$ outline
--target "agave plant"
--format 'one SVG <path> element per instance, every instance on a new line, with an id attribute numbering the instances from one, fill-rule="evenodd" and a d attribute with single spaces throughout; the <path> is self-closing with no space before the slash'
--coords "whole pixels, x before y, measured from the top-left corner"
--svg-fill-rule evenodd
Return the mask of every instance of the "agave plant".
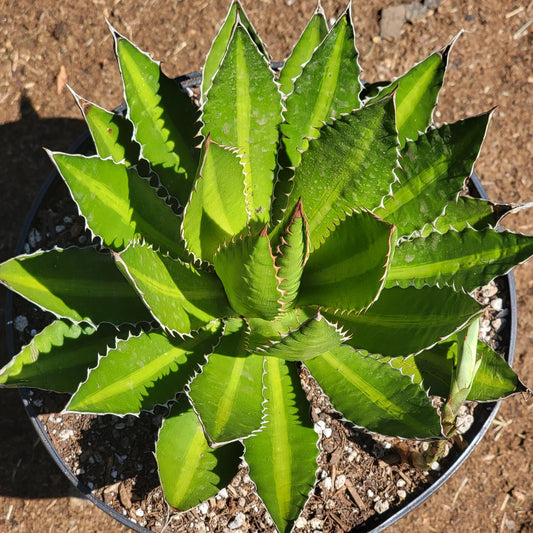
<path id="1" fill-rule="evenodd" d="M 514 209 L 463 194 L 485 134 L 490 113 L 434 128 L 432 116 L 452 45 L 434 53 L 392 83 L 363 85 L 349 7 L 329 30 L 319 7 L 280 72 L 272 70 L 267 52 L 238 2 L 233 3 L 208 55 L 196 100 L 163 74 L 158 64 L 112 28 L 124 89 L 126 114 L 111 113 L 77 96 L 95 143 L 97 156 L 49 153 L 95 239 L 91 246 L 49 250 L 18 256 L 0 265 L 1 282 L 57 317 L 0 372 L 3 386 L 30 386 L 72 393 L 67 412 L 137 414 L 160 405 L 168 407 L 155 447 L 160 477 L 168 503 L 183 510 L 213 496 L 233 478 L 244 458 L 258 493 L 280 531 L 288 531 L 314 487 L 318 446 L 299 372 L 305 366 L 338 411 L 353 424 L 381 434 L 417 439 L 442 438 L 453 434 L 456 412 L 465 400 L 492 401 L 525 389 L 515 373 L 497 353 L 478 339 L 478 318 L 484 309 L 471 293 L 533 254 L 533 237 L 496 229 L 501 215 Z M 441 414 L 433 405 L 432 396 L 445 399 Z"/>

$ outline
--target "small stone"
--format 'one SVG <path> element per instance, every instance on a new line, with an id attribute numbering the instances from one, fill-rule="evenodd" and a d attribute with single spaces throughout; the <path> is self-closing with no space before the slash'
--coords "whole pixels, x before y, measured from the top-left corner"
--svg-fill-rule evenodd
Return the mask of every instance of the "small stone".
<path id="1" fill-rule="evenodd" d="M 367 490 L 367 495 L 369 498 L 373 498 L 375 494 L 375 493 L 370 489 Z"/>
<path id="2" fill-rule="evenodd" d="M 435 461 L 430 465 L 431 470 L 435 471 L 439 471 L 441 470 L 441 466 L 439 462 Z"/>
<path id="3" fill-rule="evenodd" d="M 406 498 L 407 494 L 405 490 L 401 489 L 397 492 L 399 498 L 404 499 Z"/>
<path id="4" fill-rule="evenodd" d="M 496 295 L 498 291 L 498 287 L 493 283 L 490 284 L 483 287 L 482 286 L 481 292 L 482 296 L 486 298 L 490 298 Z"/>
<path id="5" fill-rule="evenodd" d="M 28 242 L 32 248 L 37 248 L 39 242 L 41 242 L 42 238 L 41 234 L 40 233 L 37 229 L 33 228 L 29 231 L 28 238 Z"/>
<path id="6" fill-rule="evenodd" d="M 75 433 L 74 430 L 70 429 L 64 429 L 60 431 L 58 436 L 59 440 L 63 441 L 67 440 L 72 437 L 73 437 Z"/>
<path id="7" fill-rule="evenodd" d="M 406 13 L 404 4 L 390 6 L 381 10 L 380 31 L 380 37 L 383 39 L 396 39 L 400 37 L 402 27 L 406 19 Z"/>
<path id="8" fill-rule="evenodd" d="M 389 502 L 387 501 L 378 500 L 375 504 L 374 507 L 375 511 L 379 514 L 382 514 L 389 510 L 390 506 Z"/>
<path id="9" fill-rule="evenodd" d="M 216 495 L 216 499 L 227 499 L 228 497 L 228 493 L 227 488 L 224 487 L 224 488 L 220 490 L 218 494 Z"/>
<path id="10" fill-rule="evenodd" d="M 138 508 L 137 510 L 136 508 L 135 515 L 138 517 L 143 517 L 144 515 L 144 511 L 140 508 Z"/>
<path id="11" fill-rule="evenodd" d="M 332 486 L 332 478 L 328 476 L 323 481 L 323 485 L 326 490 L 331 490 Z"/>
<path id="12" fill-rule="evenodd" d="M 423 0 L 423 5 L 429 9 L 433 9 L 437 8 L 440 4 L 442 0 Z"/>
<path id="13" fill-rule="evenodd" d="M 295 521 L 294 525 L 296 529 L 300 529 L 304 528 L 307 524 L 307 521 L 305 517 L 301 517 L 301 516 Z"/>
<path id="14" fill-rule="evenodd" d="M 232 530 L 234 530 L 238 529 L 244 524 L 245 520 L 245 515 L 240 512 L 236 514 L 236 516 L 229 522 L 228 523 L 228 528 Z"/>
<path id="15" fill-rule="evenodd" d="M 314 530 L 322 530 L 323 528 L 323 520 L 315 517 L 309 521 L 309 526 Z"/>
<path id="16" fill-rule="evenodd" d="M 21 332 L 25 330 L 29 323 L 27 317 L 23 315 L 18 315 L 14 320 L 14 326 L 17 331 Z"/>
<path id="17" fill-rule="evenodd" d="M 501 311 L 503 307 L 503 300 L 500 298 L 495 298 L 490 304 L 493 309 L 497 311 Z"/>
<path id="18" fill-rule="evenodd" d="M 469 430 L 472 425 L 474 421 L 474 419 L 473 415 L 467 413 L 461 416 L 458 416 L 456 420 L 456 427 L 457 431 L 460 435 L 465 433 Z"/>
<path id="19" fill-rule="evenodd" d="M 55 228 L 56 233 L 58 233 L 58 234 L 64 231 L 65 230 L 65 226 L 63 225 L 56 225 Z"/>
<path id="20" fill-rule="evenodd" d="M 203 515 L 206 515 L 209 509 L 209 505 L 208 502 L 202 502 L 198 507 L 199 512 Z"/>
<path id="21" fill-rule="evenodd" d="M 326 438 L 330 438 L 332 434 L 332 429 L 328 427 L 326 427 L 323 432 L 324 437 Z"/>
<path id="22" fill-rule="evenodd" d="M 427 6 L 417 1 L 415 1 L 405 5 L 405 16 L 406 20 L 411 21 L 416 21 L 421 19 L 425 17 L 429 10 Z"/>
<path id="23" fill-rule="evenodd" d="M 342 474 L 340 474 L 335 478 L 335 482 L 334 485 L 336 490 L 340 490 L 345 484 L 346 480 L 346 476 Z"/>
<path id="24" fill-rule="evenodd" d="M 404 487 L 406 485 L 406 481 L 403 479 L 399 479 L 396 484 L 398 488 Z"/>

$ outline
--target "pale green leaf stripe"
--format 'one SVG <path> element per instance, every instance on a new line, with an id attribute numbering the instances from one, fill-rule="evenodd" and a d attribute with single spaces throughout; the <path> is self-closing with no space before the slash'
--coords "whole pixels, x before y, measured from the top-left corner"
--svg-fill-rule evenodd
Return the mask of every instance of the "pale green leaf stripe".
<path id="1" fill-rule="evenodd" d="M 324 313 L 327 319 L 337 323 L 354 336 L 346 342 L 355 348 L 386 356 L 407 355 L 418 352 L 436 343 L 455 332 L 480 312 L 482 308 L 474 298 L 462 292 L 457 292 L 449 287 L 438 288 L 425 286 L 419 289 L 414 287 L 402 288 L 397 287 L 382 290 L 377 301 L 363 313 L 345 316 Z"/>
<path id="2" fill-rule="evenodd" d="M 376 214 L 397 227 L 401 235 L 407 235 L 434 221 L 442 214 L 443 206 L 446 202 L 455 201 L 471 172 L 484 138 L 490 114 L 485 114 L 431 130 L 419 137 L 417 141 L 408 142 L 401 153 L 401 169 L 396 170 L 400 180 L 392 185 L 392 194 L 384 199 L 383 207 L 376 210 Z"/>
<path id="3" fill-rule="evenodd" d="M 368 103 L 375 101 L 396 90 L 396 112 L 397 126 L 401 144 L 403 147 L 406 138 L 414 140 L 418 138 L 419 132 L 424 132 L 431 122 L 433 110 L 436 104 L 439 91 L 442 85 L 447 64 L 451 44 L 442 51 L 432 54 L 422 62 L 416 65 L 406 73 L 383 89 L 374 97 L 370 99 Z"/>
<path id="4" fill-rule="evenodd" d="M 118 343 L 115 349 L 109 351 L 106 357 L 101 358 L 97 367 L 90 371 L 87 381 L 83 383 L 65 408 L 70 411 L 97 413 L 110 413 L 121 415 L 138 413 L 142 410 L 151 410 L 157 405 L 166 403 L 181 391 L 201 365 L 205 362 L 205 355 L 211 352 L 219 337 L 214 326 L 197 333 L 194 337 L 184 340 L 170 337 L 159 331 L 141 334 Z"/>
<path id="5" fill-rule="evenodd" d="M 233 319 L 226 321 L 223 338 L 209 358 L 201 373 L 197 375 L 191 383 L 189 395 L 201 419 L 208 437 L 213 442 L 217 443 L 230 441 L 249 436 L 254 431 L 258 430 L 261 424 L 263 395 L 262 391 L 263 357 L 248 352 L 246 348 L 249 337 L 248 327 L 242 319 Z"/>
<path id="6" fill-rule="evenodd" d="M 278 288 L 279 282 L 276 273 L 276 269 L 269 239 L 265 231 L 258 236 L 248 236 L 229 243 L 218 251 L 213 260 L 216 273 L 222 282 L 227 296 L 232 308 L 239 314 L 244 316 L 262 318 L 266 320 L 273 320 L 277 315 L 281 307 L 280 299 L 281 293 Z"/>
<path id="7" fill-rule="evenodd" d="M 244 10 L 238 1 L 234 0 L 231 5 L 221 28 L 212 43 L 211 48 L 207 56 L 203 71 L 202 88 L 202 95 L 205 95 L 209 88 L 227 49 L 232 33 L 233 28 L 237 21 L 245 27 L 254 42 L 262 54 L 267 57 L 264 46 L 247 17 Z"/>
<path id="8" fill-rule="evenodd" d="M 377 297 L 383 285 L 386 272 L 388 267 L 393 227 L 367 212 L 351 214 L 339 222 L 320 247 L 311 254 L 303 272 L 300 293 L 297 300 L 297 305 L 320 305 L 327 308 L 359 311 L 371 304 Z"/>
<path id="9" fill-rule="evenodd" d="M 201 168 L 194 189 L 184 212 L 182 231 L 188 249 L 197 257 L 211 263 L 215 252 L 222 243 L 227 242 L 247 228 L 249 218 L 244 194 L 245 176 L 240 156 L 229 148 L 223 147 L 213 142 L 208 138 L 205 142 Z"/>
<path id="10" fill-rule="evenodd" d="M 319 356 L 325 351 L 340 344 L 345 340 L 345 336 L 342 331 L 326 321 L 320 314 L 303 323 L 296 331 L 291 331 L 279 341 L 273 341 L 260 349 L 265 355 L 277 357 L 289 361 L 304 361 Z"/>
<path id="11" fill-rule="evenodd" d="M 283 123 L 280 129 L 283 135 L 283 142 L 288 160 L 287 166 L 297 167 L 301 159 L 301 152 L 307 149 L 310 138 L 319 137 L 319 129 L 323 123 L 327 122 L 343 113 L 348 113 L 360 107 L 359 93 L 360 89 L 358 55 L 354 40 L 355 36 L 351 20 L 351 14 L 349 9 L 339 19 L 315 51 L 299 77 L 294 81 L 294 91 L 287 97 Z"/>
<path id="12" fill-rule="evenodd" d="M 217 318 L 234 314 L 228 303 L 223 287 L 216 275 L 210 272 L 197 270 L 192 266 L 159 253 L 149 246 L 134 244 L 115 256 L 118 266 L 135 287 L 154 316 L 164 328 L 184 334 L 196 329 Z"/>
<path id="13" fill-rule="evenodd" d="M 84 115 L 96 148 L 98 155 L 103 159 L 111 157 L 116 163 L 123 162 L 127 167 L 137 163 L 139 159 L 139 146 L 133 139 L 133 125 L 128 119 L 117 113 L 110 112 L 94 104 L 83 99 L 76 95 L 77 102 Z"/>
<path id="14" fill-rule="evenodd" d="M 395 178 L 393 171 L 397 163 L 398 154 L 397 136 L 394 121 L 394 103 L 392 97 L 387 97 L 374 104 L 360 109 L 338 119 L 331 125 L 324 126 L 321 130 L 319 139 L 311 141 L 309 148 L 303 155 L 301 165 L 295 169 L 294 183 L 286 213 L 291 213 L 300 197 L 307 218 L 311 249 L 318 248 L 330 232 L 330 228 L 349 211 L 355 208 L 375 209 L 381 204 L 383 197 L 390 192 L 390 187 Z"/>
<path id="15" fill-rule="evenodd" d="M 143 157 L 147 158 L 166 189 L 184 205 L 190 193 L 198 162 L 198 154 L 195 148 L 194 138 L 197 133 L 197 113 L 188 95 L 181 91 L 177 84 L 162 73 L 158 63 L 151 60 L 149 56 L 123 37 L 114 32 L 117 56 L 124 85 L 125 97 L 128 107 L 128 117 L 134 124 L 135 139 L 141 144 Z"/>
<path id="16" fill-rule="evenodd" d="M 294 80 L 301 74 L 303 67 L 310 59 L 314 51 L 328 33 L 327 24 L 323 10 L 319 6 L 304 30 L 300 38 L 294 47 L 291 54 L 284 64 L 279 76 L 280 89 L 285 96 L 292 92 L 294 85 Z"/>
<path id="17" fill-rule="evenodd" d="M 119 330 L 114 326 L 103 324 L 96 330 L 93 326 L 73 324 L 60 320 L 56 320 L 35 336 L 0 372 L 0 386 L 4 386 L 40 388 L 57 392 L 74 393 L 80 382 L 86 379 L 89 368 L 95 366 L 98 359 L 98 354 L 105 354 L 108 346 L 114 345 Z"/>
<path id="18" fill-rule="evenodd" d="M 403 242 L 396 248 L 387 280 L 387 286 L 399 285 L 403 287 L 414 285 L 418 287 L 425 285 L 448 284 L 470 291 L 487 283 L 495 277 L 506 273 L 516 265 L 528 259 L 533 253 L 533 237 L 505 231 L 499 232 L 490 229 L 479 231 L 468 228 L 460 232 L 451 231 L 445 234 L 433 233 L 426 237 L 415 238 L 411 241 Z"/>
<path id="19" fill-rule="evenodd" d="M 358 352 L 347 345 L 325 352 L 322 356 L 306 362 L 311 373 L 331 400 L 335 408 L 356 425 L 361 426 L 378 433 L 406 438 L 424 438 L 437 437 L 441 434 L 439 417 L 426 394 L 418 385 L 413 384 L 409 378 L 387 364 L 371 357 L 365 352 Z"/>
<path id="20" fill-rule="evenodd" d="M 59 153 L 53 153 L 52 157 L 60 173 L 66 182 L 80 210 L 92 232 L 101 237 L 105 245 L 116 251 L 122 250 L 135 238 L 141 238 L 163 251 L 167 251 L 175 257 L 184 257 L 185 253 L 179 234 L 179 219 L 172 210 L 150 185 L 149 181 L 139 176 L 135 168 L 129 168 L 122 164 L 116 164 L 111 159 L 103 160 L 98 157 L 88 157 Z"/>
<path id="21" fill-rule="evenodd" d="M 276 159 L 278 140 L 278 126 L 281 120 L 281 95 L 274 80 L 274 75 L 267 62 L 243 26 L 238 22 L 233 31 L 232 37 L 221 65 L 208 92 L 201 119 L 203 123 L 202 133 L 221 145 L 236 147 L 242 154 L 245 172 L 245 198 L 250 218 L 262 224 L 269 221 L 270 198 L 272 194 L 274 173 L 277 167 Z"/>
<path id="22" fill-rule="evenodd" d="M 227 485 L 237 473 L 244 448 L 240 442 L 234 442 L 224 446 L 212 449 L 206 439 L 201 425 L 196 414 L 190 406 L 185 396 L 181 395 L 169 414 L 163 421 L 156 446 L 156 455 L 161 482 L 166 500 L 175 508 L 183 510 L 189 509 L 214 496 Z"/>
<path id="23" fill-rule="evenodd" d="M 258 494 L 266 506 L 278 529 L 283 533 L 287 533 L 292 528 L 292 523 L 298 516 L 315 482 L 316 460 L 318 455 L 317 438 L 309 412 L 309 406 L 301 387 L 301 383 L 295 365 L 269 356 L 266 360 L 265 389 L 265 421 L 262 431 L 246 440 L 245 459 L 250 468 L 250 476 L 257 486 Z"/>
<path id="24" fill-rule="evenodd" d="M 32 302 L 56 315 L 77 322 L 85 321 L 93 325 L 105 322 L 114 324 L 135 323 L 152 320 L 150 315 L 133 289 L 116 268 L 110 255 L 97 252 L 94 247 L 80 248 L 72 247 L 64 250 L 58 249 L 21 256 L 9 260 L 0 265 L 0 282 Z"/>

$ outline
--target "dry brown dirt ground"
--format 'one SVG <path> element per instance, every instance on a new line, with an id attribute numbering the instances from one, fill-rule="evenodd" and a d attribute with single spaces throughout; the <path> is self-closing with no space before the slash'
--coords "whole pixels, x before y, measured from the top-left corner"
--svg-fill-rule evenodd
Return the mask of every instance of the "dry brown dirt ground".
<path id="1" fill-rule="evenodd" d="M 64 151 L 85 130 L 77 109 L 65 85 L 65 79 L 82 96 L 111 109 L 122 102 L 122 94 L 106 18 L 119 30 L 163 63 L 164 71 L 172 76 L 198 69 L 227 8 L 228 0 L 88 0 L 81 2 L 74 0 L 0 0 L 0 261 L 13 255 L 17 236 L 28 207 L 51 168 L 41 146 Z M 353 15 L 365 80 L 390 79 L 450 41 L 461 29 L 465 30 L 452 52 L 450 66 L 434 120 L 450 122 L 497 107 L 476 170 L 492 200 L 519 202 L 533 200 L 533 35 L 532 31 L 533 5 L 532 0 L 443 0 L 439 7 L 420 20 L 405 24 L 399 37 L 389 42 L 379 39 L 378 11 L 400 0 L 369 0 L 354 2 Z M 468 461 L 439 492 L 391 529 L 398 531 L 533 532 L 533 402 L 519 396 L 505 402 L 492 429 Z M 15 391 L 0 392 L 0 531 L 89 533 L 126 531 L 104 514 L 78 497 L 51 461 L 34 434 Z M 316 5 L 314 0 L 243 0 L 243 5 L 276 61 L 285 58 Z M 533 261 L 516 269 L 519 319 L 516 367 L 526 383 L 533 385 Z M 533 233 L 531 211 L 512 218 L 513 229 Z M 345 7 L 344 0 L 321 0 L 328 17 L 337 17 Z M 0 363 L 7 359 L 2 331 L 0 342 Z M 4 313 L 4 292 L 0 292 L 0 312 Z"/>

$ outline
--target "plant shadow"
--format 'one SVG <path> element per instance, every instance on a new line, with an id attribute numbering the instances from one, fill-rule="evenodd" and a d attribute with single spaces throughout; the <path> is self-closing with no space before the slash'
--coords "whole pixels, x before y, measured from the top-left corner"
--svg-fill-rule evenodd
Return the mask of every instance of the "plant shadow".
<path id="1" fill-rule="evenodd" d="M 23 94 L 20 101 L 20 117 L 18 121 L 0 125 L 0 263 L 15 254 L 19 234 L 31 206 L 47 176 L 54 170 L 42 146 L 65 151 L 87 130 L 83 120 L 64 118 L 45 119 L 39 116 L 28 97 Z M 55 497 L 71 494 L 71 485 L 61 473 L 40 442 L 25 412 L 18 391 L 2 390 L 0 397 L 0 495 L 27 498 Z M 0 367 L 8 361 L 5 326 L 5 304 L 7 291 L 0 285 Z"/>

